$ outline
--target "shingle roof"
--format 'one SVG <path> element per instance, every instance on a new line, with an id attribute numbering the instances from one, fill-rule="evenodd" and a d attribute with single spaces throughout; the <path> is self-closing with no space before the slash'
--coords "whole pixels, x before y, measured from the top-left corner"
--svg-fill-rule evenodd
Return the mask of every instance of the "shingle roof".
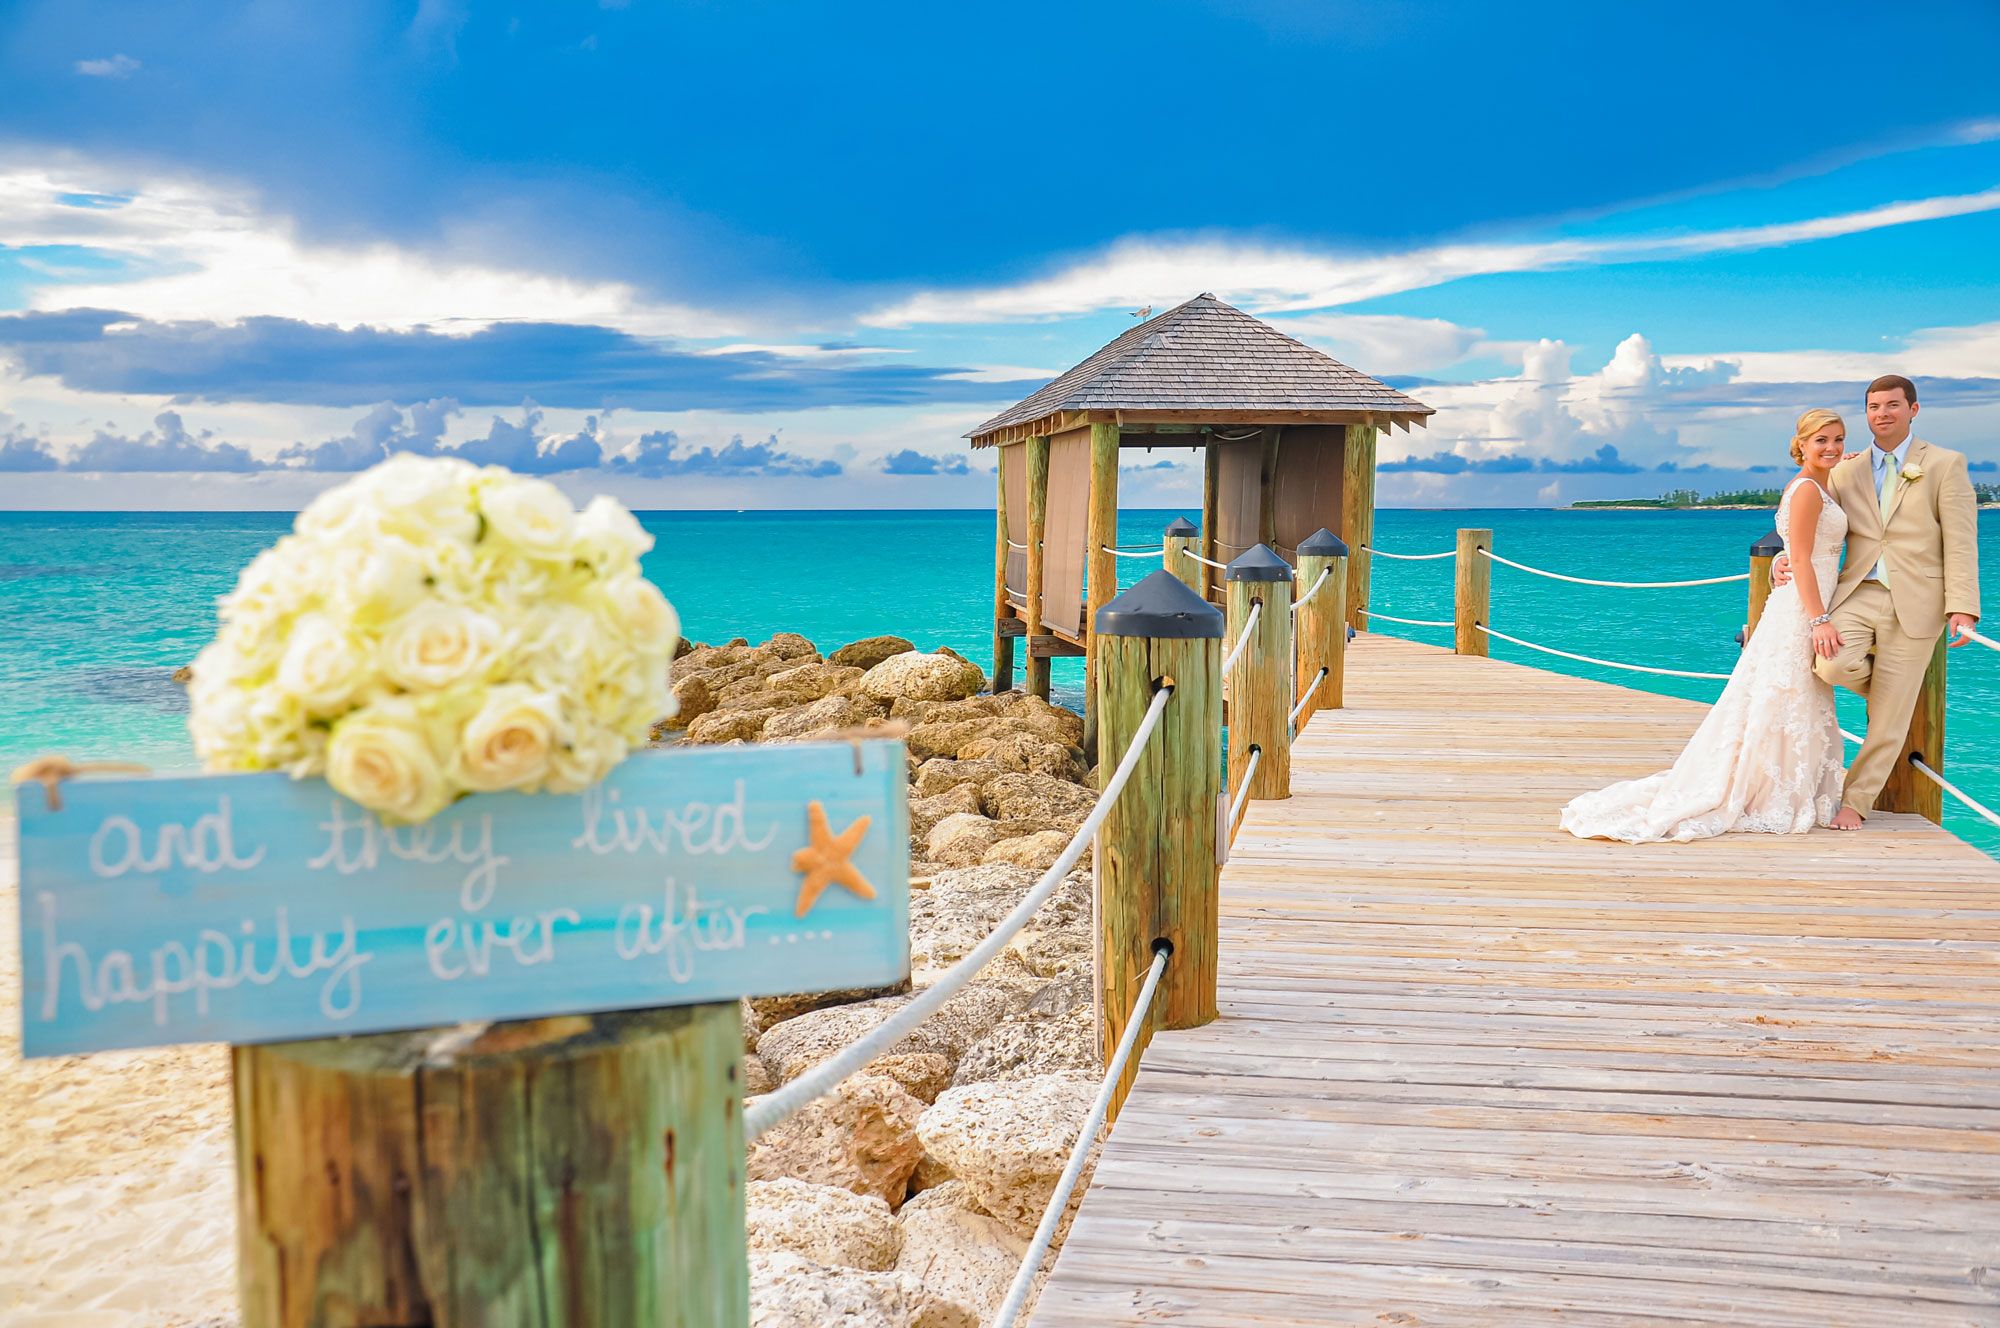
<path id="1" fill-rule="evenodd" d="M 1058 412 L 1079 410 L 1358 411 L 1429 416 L 1433 409 L 1205 293 L 1125 332 L 1034 394 L 965 435 L 973 439 Z"/>

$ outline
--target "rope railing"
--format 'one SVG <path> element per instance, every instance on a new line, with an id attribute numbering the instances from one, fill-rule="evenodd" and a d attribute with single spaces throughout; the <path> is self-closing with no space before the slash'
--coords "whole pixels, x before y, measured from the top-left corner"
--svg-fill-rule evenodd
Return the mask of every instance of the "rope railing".
<path id="1" fill-rule="evenodd" d="M 1364 612 L 1368 619 L 1380 619 L 1401 625 L 1438 628 L 1454 628 L 1456 624 L 1448 620 L 1420 620 L 1403 618 L 1367 608 Z"/>
<path id="2" fill-rule="evenodd" d="M 1483 624 L 1473 624 L 1477 630 L 1491 637 L 1525 648 L 1587 664 L 1648 674 L 1728 682 L 1730 675 L 1710 672 L 1681 670 L 1626 663 L 1573 653 L 1514 637 Z"/>
<path id="3" fill-rule="evenodd" d="M 1172 951 L 1162 942 L 1153 959 L 1072 1152 L 1043 1213 L 1034 1236 L 992 1324 L 992 1328 L 1012 1328 L 1021 1311 L 1042 1262 L 1048 1252 L 1108 1113 L 1117 1088 L 1147 1020 L 1148 1012 Z"/>
<path id="4" fill-rule="evenodd" d="M 1695 587 L 1749 581 L 1749 572 L 1710 578 L 1664 581 L 1628 581 L 1608 580 L 1574 576 L 1546 570 L 1512 560 L 1483 547 L 1478 550 L 1480 554 L 1492 561 L 1539 576 L 1569 583 L 1611 588 L 1636 589 Z"/>
<path id="5" fill-rule="evenodd" d="M 1224 660 L 1222 672 L 1226 678 L 1230 674 L 1255 633 L 1263 608 L 1263 601 L 1259 600 L 1254 602 L 1244 622 L 1243 628 L 1235 645 Z"/>
<path id="6" fill-rule="evenodd" d="M 1100 551 L 1116 557 L 1136 557 L 1145 558 L 1162 557 L 1166 551 L 1164 546 L 1158 549 L 1126 550 L 1100 544 Z"/>
<path id="7" fill-rule="evenodd" d="M 1301 607 L 1310 601 L 1332 575 L 1331 568 L 1323 570 L 1304 594 L 1298 597 L 1290 607 L 1290 611 L 1295 615 Z"/>
<path id="8" fill-rule="evenodd" d="M 1007 542 L 1009 549 L 1015 551 L 1028 551 L 1029 545 L 1022 543 L 1017 543 L 1009 539 Z"/>
<path id="9" fill-rule="evenodd" d="M 1938 786 L 1942 791 L 1951 795 L 1969 809 L 1996 827 L 2000 827 L 2000 814 L 1993 811 L 1964 792 L 1937 772 L 1916 753 L 1912 752 L 1909 759 L 1913 766 Z"/>
<path id="10" fill-rule="evenodd" d="M 1228 824 L 1232 833 L 1239 823 L 1249 800 L 1253 780 L 1263 754 L 1261 746 L 1252 746 L 1249 750 L 1241 783 L 1239 790 L 1229 810 Z"/>
<path id="11" fill-rule="evenodd" d="M 1023 928 L 1060 885 L 1085 850 L 1128 783 L 1153 732 L 1157 729 L 1174 689 L 1168 684 L 1156 692 L 1146 713 L 1096 803 L 1063 852 L 1002 922 L 976 947 L 909 1002 L 839 1052 L 761 1099 L 744 1117 L 745 1142 L 755 1139 L 887 1051 L 950 999 Z"/>
<path id="12" fill-rule="evenodd" d="M 1971 628 L 1961 628 L 1961 635 L 1971 641 L 2000 652 L 2000 643 Z"/>
<path id="13" fill-rule="evenodd" d="M 1330 674 L 1330 668 L 1321 667 L 1308 685 L 1303 689 L 1298 701 L 1289 714 L 1288 722 L 1295 727 L 1299 717 L 1310 705 L 1314 690 Z"/>
<path id="14" fill-rule="evenodd" d="M 1210 559 L 1198 554 L 1184 547 L 1181 551 L 1189 558 L 1208 567 L 1219 569 L 1227 569 L 1227 563 Z"/>
<path id="15" fill-rule="evenodd" d="M 1453 549 L 1435 553 L 1415 554 L 1393 553 L 1364 544 L 1360 546 L 1362 550 L 1374 556 L 1403 561 L 1426 561 L 1455 557 L 1457 551 Z"/>

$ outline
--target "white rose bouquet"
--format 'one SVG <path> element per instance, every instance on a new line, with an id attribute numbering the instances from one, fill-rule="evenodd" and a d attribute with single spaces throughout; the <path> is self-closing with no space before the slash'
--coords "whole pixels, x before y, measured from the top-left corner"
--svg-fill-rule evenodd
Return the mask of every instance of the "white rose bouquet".
<path id="1" fill-rule="evenodd" d="M 423 821 L 465 792 L 507 790 L 572 792 L 600 780 L 674 708 L 669 676 L 680 626 L 671 605 L 640 572 L 637 559 L 654 543 L 622 505 L 600 495 L 579 514 L 554 485 L 460 460 L 400 455 L 321 495 L 298 516 L 293 531 L 252 562 L 220 605 L 221 629 L 193 663 L 190 732 L 206 768 L 217 771 L 284 770 L 299 778 L 323 774 L 340 793 L 396 822 Z"/>

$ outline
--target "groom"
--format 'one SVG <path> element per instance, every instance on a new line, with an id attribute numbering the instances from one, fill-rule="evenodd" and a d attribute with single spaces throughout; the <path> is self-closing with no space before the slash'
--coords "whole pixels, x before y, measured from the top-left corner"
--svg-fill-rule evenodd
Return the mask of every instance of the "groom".
<path id="1" fill-rule="evenodd" d="M 1902 750 L 1925 673 L 1939 637 L 1949 624 L 1952 648 L 1965 643 L 1964 630 L 1978 621 L 1977 506 L 1965 456 L 1911 436 L 1918 409 L 1916 389 L 1908 378 L 1889 374 L 1870 383 L 1864 400 L 1874 446 L 1834 468 L 1830 485 L 1850 521 L 1844 564 L 1829 608 L 1841 644 L 1833 656 L 1814 659 L 1815 672 L 1829 684 L 1845 686 L 1867 699 L 1868 726 L 1865 739 L 1846 774 L 1841 808 L 1831 823 L 1838 830 L 1858 829 L 1873 806 Z M 1774 582 L 1782 586 L 1792 578 L 1787 559 L 1774 566 Z"/>

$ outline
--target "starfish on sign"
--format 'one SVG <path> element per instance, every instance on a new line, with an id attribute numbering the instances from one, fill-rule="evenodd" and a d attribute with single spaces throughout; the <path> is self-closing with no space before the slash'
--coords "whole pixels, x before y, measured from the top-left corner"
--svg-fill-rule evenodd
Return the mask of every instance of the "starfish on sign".
<path id="1" fill-rule="evenodd" d="M 795 909 L 795 916 L 802 917 L 809 912 L 830 883 L 838 883 L 863 899 L 874 899 L 877 892 L 850 860 L 850 856 L 864 837 L 871 823 L 871 817 L 862 816 L 838 836 L 832 834 L 823 804 L 818 801 L 808 803 L 811 844 L 793 853 L 792 870 L 804 874 Z"/>

